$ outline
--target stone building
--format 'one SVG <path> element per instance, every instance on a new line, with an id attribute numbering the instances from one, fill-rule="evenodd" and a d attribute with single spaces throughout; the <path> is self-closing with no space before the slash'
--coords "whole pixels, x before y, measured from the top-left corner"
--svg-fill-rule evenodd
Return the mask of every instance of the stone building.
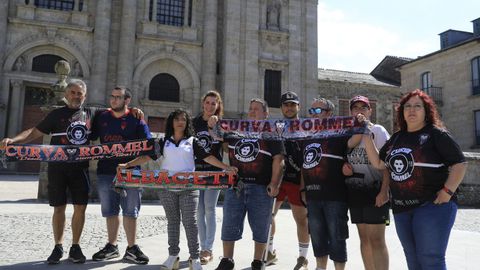
<path id="1" fill-rule="evenodd" d="M 346 71 L 323 69 L 318 69 L 318 80 L 319 84 L 318 91 L 318 95 L 331 100 L 336 106 L 335 114 L 342 116 L 350 115 L 349 106 L 349 100 L 356 95 L 363 95 L 368 97 L 371 103 L 372 111 L 371 120 L 383 126 L 392 134 L 395 128 L 396 107 L 401 96 L 401 92 L 399 87 L 400 81 L 400 75 L 394 69 L 398 61 L 390 61 L 396 59 L 402 62 L 408 61 L 392 56 L 387 56 L 370 74 Z"/>
<path id="2" fill-rule="evenodd" d="M 400 66 L 402 81 L 401 85 L 402 91 L 421 89 L 433 97 L 437 104 L 443 121 L 461 147 L 463 151 L 480 152 L 480 18 L 473 21 L 473 32 L 450 30 L 440 33 L 440 50 L 425 55 Z"/>
<path id="3" fill-rule="evenodd" d="M 227 117 L 240 117 L 246 112 L 251 98 L 264 97 L 272 107 L 279 107 L 280 94 L 290 89 L 297 91 L 302 101 L 309 100 L 314 96 L 317 86 L 317 0 L 138 0 L 7 0 L 0 3 L 0 136 L 11 136 L 37 123 L 45 114 L 39 109 L 52 95 L 50 87 L 57 80 L 53 68 L 57 61 L 63 59 L 68 61 L 72 68 L 71 77 L 84 79 L 88 84 L 88 104 L 106 104 L 109 90 L 118 85 L 130 87 L 134 95 L 133 104 L 142 108 L 153 131 L 162 131 L 165 117 L 176 107 L 189 108 L 194 115 L 200 111 L 200 96 L 209 90 L 218 89 L 224 98 Z"/>

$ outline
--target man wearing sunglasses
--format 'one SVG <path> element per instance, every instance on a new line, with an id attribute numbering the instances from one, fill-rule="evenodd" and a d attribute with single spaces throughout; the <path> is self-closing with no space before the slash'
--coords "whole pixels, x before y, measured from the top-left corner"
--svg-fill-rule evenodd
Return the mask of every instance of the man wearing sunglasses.
<path id="1" fill-rule="evenodd" d="M 302 155 L 298 141 L 285 141 L 285 147 L 286 151 L 285 160 L 285 170 L 277 198 L 274 213 L 274 218 L 282 204 L 287 198 L 295 221 L 297 226 L 297 233 L 299 252 L 299 256 L 293 270 L 306 269 L 308 264 L 307 255 L 310 240 L 308 231 L 307 210 L 301 202 L 300 193 L 300 175 L 302 159 Z M 298 119 L 298 115 L 300 108 L 298 95 L 294 92 L 288 91 L 281 96 L 281 110 L 285 119 Z M 269 242 L 267 260 L 266 264 L 269 265 L 277 260 L 275 251 L 273 247 L 273 240 L 276 226 L 275 219 L 272 219 L 272 231 Z"/>
<path id="2" fill-rule="evenodd" d="M 301 196 L 306 202 L 308 213 L 308 223 L 317 269 L 327 269 L 328 256 L 334 261 L 335 269 L 344 269 L 347 258 L 346 239 L 348 238 L 347 193 L 345 182 L 345 177 L 342 173 L 342 167 L 347 149 L 356 146 L 361 140 L 361 134 L 350 137 L 345 136 L 325 138 L 315 138 L 302 141 L 301 146 L 303 157 L 303 161 L 301 165 Z M 323 98 L 315 98 L 309 111 L 311 117 L 321 119 L 332 117 L 335 106 L 331 101 Z"/>
<path id="3" fill-rule="evenodd" d="M 119 212 L 121 207 L 123 218 L 123 223 L 128 245 L 123 260 L 139 264 L 147 264 L 150 260 L 140 249 L 136 243 L 136 237 L 137 219 L 141 205 L 141 198 L 142 190 L 137 188 L 129 188 L 125 191 L 127 196 L 122 196 L 112 189 L 112 182 L 115 176 L 118 164 L 128 162 L 134 158 L 123 158 L 125 159 L 99 160 L 97 168 L 97 187 L 101 205 L 102 216 L 106 218 L 108 241 L 104 248 L 93 255 L 92 259 L 96 261 L 101 261 L 119 257 L 120 255 L 117 243 L 120 224 Z M 146 122 L 142 119 L 138 119 L 133 115 L 128 107 L 132 97 L 131 93 L 126 87 L 115 87 L 111 92 L 109 99 L 111 108 L 101 113 L 94 119 L 91 137 L 92 140 L 99 138 L 101 143 L 117 142 L 140 139 L 148 139 L 152 137 Z"/>

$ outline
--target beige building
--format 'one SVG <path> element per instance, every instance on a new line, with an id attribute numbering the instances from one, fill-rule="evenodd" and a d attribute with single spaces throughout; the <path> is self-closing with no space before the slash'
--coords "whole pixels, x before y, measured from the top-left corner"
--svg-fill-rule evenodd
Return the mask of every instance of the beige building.
<path id="1" fill-rule="evenodd" d="M 370 74 L 346 71 L 323 69 L 318 70 L 319 85 L 318 90 L 318 95 L 331 100 L 336 105 L 335 114 L 342 116 L 350 115 L 349 106 L 349 100 L 356 95 L 363 95 L 368 97 L 371 103 L 372 113 L 371 120 L 383 126 L 392 134 L 395 128 L 396 107 L 401 96 L 401 93 L 399 85 L 400 81 L 400 75 L 394 68 L 399 62 L 404 64 L 407 60 L 400 58 L 391 56 L 387 56 Z"/>
<path id="2" fill-rule="evenodd" d="M 39 107 L 49 100 L 52 94 L 50 87 L 57 79 L 53 66 L 60 59 L 68 60 L 72 68 L 71 77 L 86 80 L 88 87 L 88 104 L 106 104 L 108 91 L 116 85 L 128 86 L 134 93 L 133 104 L 142 108 L 153 131 L 162 131 L 164 118 L 176 107 L 189 108 L 194 115 L 200 111 L 200 97 L 210 89 L 219 89 L 225 101 L 226 115 L 232 117 L 241 116 L 248 108 L 250 98 L 263 97 L 274 107 L 279 107 L 280 94 L 290 89 L 297 91 L 302 101 L 309 100 L 315 95 L 317 84 L 317 0 L 116 0 L 7 0 L 0 3 L 0 136 L 12 136 L 21 130 L 32 126 L 40 120 L 43 114 Z"/>
<path id="3" fill-rule="evenodd" d="M 441 49 L 402 65 L 400 69 L 402 81 L 401 85 L 402 91 L 417 89 L 422 89 L 432 96 L 437 103 L 443 121 L 463 150 L 469 152 L 480 152 L 480 19 L 473 21 L 473 32 L 449 30 L 440 34 Z"/>

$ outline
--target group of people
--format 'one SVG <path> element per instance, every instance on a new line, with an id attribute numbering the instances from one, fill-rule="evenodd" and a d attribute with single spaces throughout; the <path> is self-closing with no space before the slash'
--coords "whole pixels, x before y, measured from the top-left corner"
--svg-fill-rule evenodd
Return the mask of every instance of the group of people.
<path id="1" fill-rule="evenodd" d="M 223 103 L 219 92 L 209 91 L 202 98 L 202 112 L 192 120 L 187 110 L 177 108 L 168 117 L 159 155 L 99 161 L 97 171 L 97 185 L 102 214 L 106 218 L 108 237 L 106 246 L 92 256 L 92 260 L 104 260 L 120 257 L 117 242 L 120 223 L 119 213 L 122 208 L 123 222 L 128 244 L 123 260 L 145 265 L 149 260 L 136 243 L 137 218 L 140 210 L 142 190 L 138 188 L 128 188 L 124 197 L 112 189 L 112 182 L 118 169 L 140 168 L 141 164 L 154 159 L 168 173 L 221 170 L 232 171 L 237 174 L 237 188 L 224 190 L 223 220 L 221 230 L 224 254 L 216 270 L 230 270 L 235 268 L 234 253 L 235 243 L 242 238 L 245 218 L 249 221 L 254 243 L 251 269 L 261 269 L 277 260 L 274 243 L 276 230 L 275 215 L 284 201 L 288 200 L 297 228 L 299 254 L 296 263 L 292 262 L 293 270 L 308 269 L 307 254 L 311 239 L 317 270 L 327 269 L 328 257 L 334 262 L 335 269 L 344 269 L 347 260 L 348 216 L 349 209 L 351 222 L 357 225 L 365 269 L 388 269 L 389 262 L 384 230 L 390 221 L 389 208 L 393 209 L 397 233 L 404 249 L 409 269 L 446 269 L 445 252 L 457 209 L 455 193 L 466 171 L 465 159 L 459 147 L 442 124 L 434 103 L 428 95 L 418 89 L 403 96 L 398 109 L 399 130 L 390 136 L 383 126 L 368 121 L 373 111 L 369 100 L 366 96 L 355 96 L 350 101 L 350 114 L 365 126 L 366 133 L 347 136 L 280 141 L 249 138 L 216 137 L 211 130 L 223 114 Z M 65 90 L 66 106 L 52 111 L 35 127 L 22 132 L 13 138 L 6 138 L 1 141 L 2 146 L 13 143 L 27 143 L 46 134 L 52 135 L 51 144 L 70 145 L 84 145 L 97 138 L 103 143 L 150 138 L 150 132 L 139 109 L 130 109 L 131 93 L 125 87 L 116 87 L 111 92 L 109 109 L 83 107 L 87 91 L 85 82 L 73 79 Z M 168 240 L 168 256 L 161 269 L 179 269 L 179 238 L 181 221 L 185 229 L 189 253 L 189 268 L 197 270 L 212 260 L 216 226 L 215 210 L 219 194 L 219 190 L 160 190 L 160 198 L 167 218 Z M 75 263 L 82 263 L 86 260 L 79 245 L 89 193 L 88 162 L 62 164 L 51 163 L 48 167 L 48 186 L 49 202 L 54 208 L 52 223 L 55 246 L 47 262 L 53 264 L 58 263 L 63 255 L 63 236 L 68 189 L 74 209 L 72 224 L 73 239 L 68 258 Z M 285 119 L 298 119 L 301 110 L 299 98 L 295 92 L 287 92 L 281 95 L 281 111 Z M 332 101 L 322 98 L 314 98 L 308 111 L 310 117 L 324 119 L 333 116 L 335 107 Z M 269 106 L 264 100 L 255 98 L 250 101 L 248 115 L 249 120 L 266 120 L 269 116 Z M 75 136 L 74 131 L 83 131 L 82 136 Z"/>

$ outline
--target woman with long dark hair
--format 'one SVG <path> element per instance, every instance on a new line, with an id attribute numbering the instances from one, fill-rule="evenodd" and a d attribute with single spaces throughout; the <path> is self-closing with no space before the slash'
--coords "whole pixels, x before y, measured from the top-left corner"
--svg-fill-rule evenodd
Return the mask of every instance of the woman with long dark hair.
<path id="1" fill-rule="evenodd" d="M 387 169 L 384 173 L 384 184 L 390 187 L 392 198 L 392 205 L 397 233 L 403 247 L 409 269 L 433 269 L 437 270 L 446 269 L 445 255 L 450 233 L 454 223 L 457 210 L 456 196 L 455 192 L 463 179 L 466 169 L 465 158 L 460 148 L 445 128 L 440 118 L 434 102 L 425 92 L 417 89 L 406 94 L 400 101 L 397 118 L 400 130 L 393 134 L 378 153 L 372 141 L 372 137 L 364 134 L 364 140 L 368 156 L 372 164 L 379 169 Z M 381 205 L 389 199 L 386 195 L 383 200 L 378 200 L 376 205 Z"/>
<path id="2" fill-rule="evenodd" d="M 160 192 L 160 199 L 165 211 L 167 220 L 169 252 L 169 256 L 165 262 L 161 265 L 161 269 L 178 269 L 179 265 L 179 255 L 180 220 L 182 221 L 186 234 L 190 256 L 189 261 L 190 269 L 197 270 L 202 268 L 199 258 L 198 229 L 197 222 L 197 211 L 199 194 L 198 190 L 162 190 Z M 231 167 L 221 162 L 214 156 L 204 151 L 199 142 L 194 136 L 192 121 L 187 111 L 178 108 L 167 117 L 165 136 L 163 143 L 163 153 L 160 159 L 160 169 L 168 171 L 170 175 L 180 172 L 191 172 L 195 171 L 195 157 L 224 170 L 230 170 L 237 171 L 236 167 Z M 125 164 L 120 164 L 119 169 L 140 165 L 152 159 L 150 156 L 141 156 Z"/>

